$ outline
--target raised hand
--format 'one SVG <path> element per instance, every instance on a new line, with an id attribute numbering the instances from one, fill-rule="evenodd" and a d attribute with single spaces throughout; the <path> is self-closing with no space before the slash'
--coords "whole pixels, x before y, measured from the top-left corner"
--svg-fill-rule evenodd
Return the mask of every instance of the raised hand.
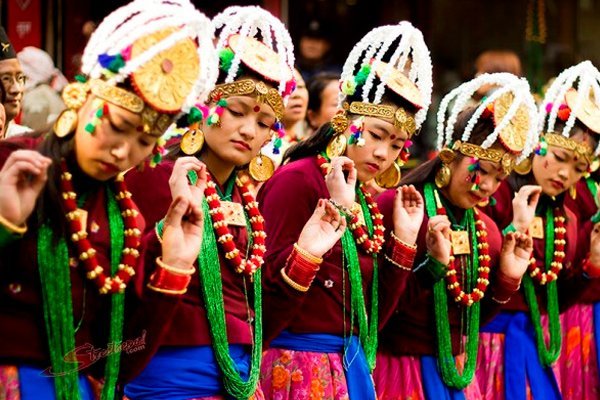
<path id="1" fill-rule="evenodd" d="M 307 222 L 301 232 L 297 242 L 298 246 L 317 257 L 321 257 L 332 248 L 340 239 L 346 229 L 347 223 L 345 218 L 341 216 L 337 208 L 332 205 L 328 200 L 320 199 L 313 214 Z"/>
<path id="2" fill-rule="evenodd" d="M 200 251 L 203 235 L 203 219 L 204 217 L 201 206 L 192 205 L 185 197 L 179 196 L 174 199 L 167 212 L 165 219 L 162 240 L 162 256 L 163 262 L 172 267 L 188 271 L 195 261 Z"/>
<path id="3" fill-rule="evenodd" d="M 524 185 L 516 194 L 512 201 L 513 213 L 513 219 L 512 224 L 518 232 L 526 233 L 530 226 L 535 216 L 535 210 L 542 191 L 541 187 L 537 185 Z"/>
<path id="4" fill-rule="evenodd" d="M 177 159 L 174 166 L 169 180 L 169 184 L 172 198 L 183 197 L 192 205 L 201 209 L 202 200 L 204 196 L 204 191 L 206 187 L 207 177 L 207 170 L 205 165 L 195 157 L 182 157 Z M 197 171 L 198 179 L 195 185 L 191 185 L 188 178 L 188 171 Z"/>
<path id="5" fill-rule="evenodd" d="M 354 167 L 354 163 L 349 157 L 333 157 L 330 163 L 332 169 L 326 174 L 325 180 L 331 199 L 337 203 L 348 208 L 351 208 L 355 200 L 355 195 L 357 176 L 357 172 Z M 348 171 L 348 175 L 347 180 L 344 175 L 344 171 Z"/>
<path id="6" fill-rule="evenodd" d="M 421 194 L 417 191 L 413 185 L 397 187 L 394 203 L 393 213 L 394 233 L 399 239 L 409 244 L 414 244 L 417 239 L 418 233 L 422 223 L 424 215 L 424 202 Z"/>
<path id="7" fill-rule="evenodd" d="M 450 240 L 451 224 L 446 215 L 437 215 L 429 219 L 428 224 L 428 230 L 426 236 L 426 244 L 429 255 L 444 265 L 448 265 L 450 261 L 451 249 L 451 240 Z"/>
<path id="8" fill-rule="evenodd" d="M 47 180 L 47 171 L 52 162 L 52 160 L 35 151 L 29 150 L 17 150 L 8 157 L 0 173 L 0 215 L 10 222 L 18 226 L 23 225 L 35 207 L 36 200 L 43 188 Z"/>
<path id="9" fill-rule="evenodd" d="M 514 279 L 521 279 L 527 270 L 532 251 L 533 251 L 533 240 L 529 235 L 518 232 L 511 232 L 506 234 L 504 239 L 500 257 L 500 270 L 507 276 Z"/>

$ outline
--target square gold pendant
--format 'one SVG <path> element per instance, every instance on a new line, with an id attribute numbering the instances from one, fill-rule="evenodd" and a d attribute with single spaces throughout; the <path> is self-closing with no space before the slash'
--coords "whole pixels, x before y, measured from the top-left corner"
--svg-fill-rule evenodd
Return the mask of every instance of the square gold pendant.
<path id="1" fill-rule="evenodd" d="M 457 255 L 470 254 L 470 246 L 468 232 L 466 231 L 451 231 L 451 243 L 454 256 Z"/>
<path id="2" fill-rule="evenodd" d="M 223 209 L 223 213 L 226 224 L 232 226 L 246 226 L 246 221 L 244 213 L 244 209 L 242 205 L 238 203 L 234 202 L 226 201 L 222 201 L 221 205 Z"/>
<path id="3" fill-rule="evenodd" d="M 532 237 L 532 238 L 539 239 L 543 239 L 544 237 L 544 232 L 543 221 L 541 217 L 537 216 L 535 216 L 530 226 L 529 231 Z"/>

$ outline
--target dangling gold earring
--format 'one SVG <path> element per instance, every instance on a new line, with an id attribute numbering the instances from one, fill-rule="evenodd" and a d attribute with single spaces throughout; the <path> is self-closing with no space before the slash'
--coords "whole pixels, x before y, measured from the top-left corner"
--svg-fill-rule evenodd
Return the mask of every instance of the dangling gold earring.
<path id="1" fill-rule="evenodd" d="M 203 131 L 199 128 L 197 123 L 193 124 L 190 127 L 182 137 L 180 143 L 180 147 L 183 152 L 187 155 L 194 155 L 202 149 L 204 142 L 204 135 Z"/>
<path id="2" fill-rule="evenodd" d="M 435 176 L 435 183 L 437 187 L 441 189 L 442 188 L 446 187 L 450 182 L 451 177 L 452 173 L 451 170 L 447 164 L 442 164 L 441 168 L 438 170 Z"/>
<path id="3" fill-rule="evenodd" d="M 78 115 L 77 111 L 82 107 L 86 100 L 89 89 L 87 84 L 79 82 L 74 82 L 67 85 L 62 92 L 62 98 L 68 109 L 63 110 L 53 125 L 53 130 L 55 135 L 60 138 L 64 138 L 76 130 L 78 122 Z"/>
<path id="4" fill-rule="evenodd" d="M 526 175 L 531 171 L 532 167 L 532 159 L 533 158 L 529 157 L 519 163 L 515 165 L 513 169 L 517 174 L 522 175 Z"/>
<path id="5" fill-rule="evenodd" d="M 270 157 L 263 155 L 261 150 L 258 155 L 253 158 L 250 163 L 248 168 L 250 176 L 256 181 L 263 182 L 269 179 L 273 175 L 275 168 L 274 163 Z"/>
<path id="6" fill-rule="evenodd" d="M 576 184 L 575 184 L 569 187 L 569 194 L 573 200 L 575 200 L 577 196 Z"/>
<path id="7" fill-rule="evenodd" d="M 333 137 L 329 142 L 326 148 L 326 153 L 330 160 L 335 157 L 338 157 L 344 154 L 347 146 L 347 137 L 342 133 Z"/>
<path id="8" fill-rule="evenodd" d="M 401 167 L 398 161 L 399 160 L 395 160 L 391 166 L 380 174 L 375 177 L 375 182 L 381 187 L 387 189 L 393 188 L 397 187 L 400 182 L 401 178 Z"/>

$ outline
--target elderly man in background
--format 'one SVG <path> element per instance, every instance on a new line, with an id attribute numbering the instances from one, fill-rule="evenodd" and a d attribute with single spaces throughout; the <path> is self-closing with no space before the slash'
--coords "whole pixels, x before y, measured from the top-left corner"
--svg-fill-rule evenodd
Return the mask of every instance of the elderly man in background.
<path id="1" fill-rule="evenodd" d="M 59 94 L 66 83 L 66 79 L 58 69 L 56 69 L 53 61 L 49 54 L 43 50 L 35 47 L 28 46 L 18 53 L 17 57 L 27 78 L 22 104 L 22 113 L 21 122 L 32 129 L 37 132 L 47 132 L 50 128 L 60 113 L 65 109 L 65 105 Z"/>

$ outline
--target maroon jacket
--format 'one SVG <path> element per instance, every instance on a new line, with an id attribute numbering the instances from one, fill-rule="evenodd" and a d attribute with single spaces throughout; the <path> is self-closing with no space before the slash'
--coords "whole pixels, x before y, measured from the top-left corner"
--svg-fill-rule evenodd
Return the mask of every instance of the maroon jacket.
<path id="1" fill-rule="evenodd" d="M 430 355 L 436 353 L 436 336 L 433 287 L 433 280 L 427 271 L 419 271 L 411 274 L 404 294 L 401 298 L 393 316 L 382 331 L 381 340 L 381 351 L 399 356 L 410 355 Z M 491 298 L 507 299 L 516 289 L 518 284 L 502 274 L 498 269 L 500 252 L 502 244 L 502 236 L 493 220 L 480 211 L 481 219 L 486 223 L 491 261 L 490 284 L 481 303 L 481 326 L 486 321 L 491 319 L 500 309 L 500 305 Z M 462 307 L 449 296 L 448 301 L 448 307 L 453 353 L 457 354 L 462 351 L 459 349 Z M 425 239 L 429 219 L 426 212 L 417 240 L 417 255 L 415 261 L 415 266 L 419 265 L 426 259 L 427 249 Z M 395 191 L 389 190 L 379 196 L 378 201 L 380 209 L 385 216 L 392 215 L 393 204 Z M 464 210 L 452 207 L 451 212 L 459 220 L 463 217 Z M 423 196 L 423 190 L 421 186 L 416 188 Z"/>
<path id="2" fill-rule="evenodd" d="M 158 315 L 147 305 L 147 311 L 139 311 L 131 325 L 139 330 L 144 329 L 153 334 L 154 340 L 147 346 L 145 354 L 138 354 L 137 359 L 131 361 L 129 368 L 136 372 L 140 372 L 160 346 L 197 346 L 210 345 L 212 341 L 199 280 L 199 272 L 193 275 L 186 294 L 179 296 L 167 295 L 176 305 L 167 312 Z M 126 176 L 126 183 L 147 223 L 146 246 L 144 257 L 145 270 L 136 276 L 136 284 L 139 291 L 147 284 L 149 277 L 156 267 L 155 258 L 161 255 L 161 247 L 155 233 L 155 224 L 164 217 L 172 200 L 168 180 L 174 165 L 174 161 L 166 160 L 153 169 L 146 166 L 143 171 L 131 170 Z M 252 294 L 252 285 L 249 279 L 244 279 L 244 275 L 236 273 L 225 261 L 220 251 L 219 253 L 228 338 L 231 344 L 252 344 L 252 330 L 248 320 L 253 320 L 252 297 L 247 302 L 244 292 L 244 284 L 248 293 Z M 246 249 L 248 244 L 246 227 L 229 227 L 235 241 L 242 254 L 246 254 Z M 242 203 L 241 193 L 235 185 L 232 197 L 234 202 Z M 195 268 L 199 269 L 196 261 Z"/>
<path id="3" fill-rule="evenodd" d="M 328 252 L 323 256 L 324 260 L 309 290 L 303 293 L 292 288 L 282 279 L 280 271 L 286 264 L 287 259 L 305 224 L 313 213 L 319 200 L 330 198 L 322 173 L 315 157 L 309 157 L 282 166 L 269 181 L 264 184 L 258 196 L 261 211 L 266 221 L 267 241 L 267 254 L 263 273 L 264 301 L 264 336 L 266 341 L 273 340 L 283 329 L 296 333 L 325 333 L 339 335 L 357 333 L 356 327 L 350 327 L 350 289 L 348 273 L 343 260 L 341 240 Z M 379 260 L 379 323 L 383 325 L 393 309 L 410 273 L 388 263 L 382 256 Z M 357 245 L 366 307 L 370 310 L 373 269 L 372 258 Z"/>

